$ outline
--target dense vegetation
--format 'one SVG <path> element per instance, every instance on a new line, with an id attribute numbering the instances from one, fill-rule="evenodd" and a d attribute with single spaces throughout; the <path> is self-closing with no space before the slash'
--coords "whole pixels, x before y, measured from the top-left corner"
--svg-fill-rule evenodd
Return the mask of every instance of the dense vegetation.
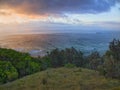
<path id="1" fill-rule="evenodd" d="M 47 68 L 51 66 L 52 67 L 59 67 L 66 66 L 66 64 L 72 64 L 76 66 L 77 67 L 82 67 L 91 69 L 99 71 L 101 75 L 102 74 L 105 75 L 107 77 L 115 78 L 120 79 L 120 41 L 115 39 L 111 42 L 110 41 L 109 50 L 104 54 L 106 55 L 100 56 L 99 52 L 96 51 L 91 53 L 89 56 L 84 56 L 82 52 L 81 51 L 77 51 L 76 49 L 72 47 L 73 48 L 66 48 L 65 50 L 61 50 L 57 49 L 54 50 L 49 53 L 44 57 L 40 59 L 45 59 L 42 61 L 45 65 L 44 69 L 45 68 Z"/>
<path id="2" fill-rule="evenodd" d="M 26 53 L 22 53 L 9 49 L 0 48 L 0 83 L 3 83 L 11 81 L 24 76 L 27 75 L 34 73 L 41 70 L 41 65 L 40 61 L 35 58 L 31 57 L 30 55 Z"/>
<path id="3" fill-rule="evenodd" d="M 84 55 L 81 51 L 77 51 L 76 49 L 72 47 L 73 48 L 67 48 L 64 50 L 55 49 L 47 54 L 46 56 L 42 57 L 34 58 L 29 55 L 30 54 L 18 52 L 13 50 L 9 49 L 0 48 L 0 84 L 12 81 L 18 78 L 20 78 L 27 75 L 32 74 L 39 71 L 44 70 L 51 67 L 54 68 L 59 67 L 63 67 L 63 66 L 71 68 L 74 67 L 82 67 L 92 69 L 100 72 L 100 74 L 104 75 L 107 77 L 115 78 L 120 79 L 120 41 L 115 39 L 110 43 L 109 48 L 109 50 L 104 54 L 106 55 L 100 56 L 100 54 L 96 51 L 97 52 L 93 52 L 88 56 L 84 56 Z"/>

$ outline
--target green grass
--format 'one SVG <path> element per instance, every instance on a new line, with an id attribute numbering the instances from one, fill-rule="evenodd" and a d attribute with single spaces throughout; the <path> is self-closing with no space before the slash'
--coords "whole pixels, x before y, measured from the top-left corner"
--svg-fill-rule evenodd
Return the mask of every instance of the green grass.
<path id="1" fill-rule="evenodd" d="M 0 86 L 0 90 L 120 90 L 120 82 L 119 80 L 111 79 L 107 79 L 103 76 L 99 75 L 99 73 L 98 72 L 86 69 L 76 68 L 66 68 L 62 67 L 64 68 L 50 69 L 48 69 L 48 70 L 37 73 L 23 78 L 10 83 L 5 84 Z"/>

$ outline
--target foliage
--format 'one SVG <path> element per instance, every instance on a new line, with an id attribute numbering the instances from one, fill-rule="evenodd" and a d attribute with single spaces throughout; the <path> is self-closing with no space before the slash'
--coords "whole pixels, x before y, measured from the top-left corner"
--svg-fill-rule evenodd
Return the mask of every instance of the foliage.
<path id="1" fill-rule="evenodd" d="M 51 61 L 49 57 L 47 56 L 45 56 L 40 59 L 42 63 L 42 70 L 44 70 L 48 68 L 52 67 Z"/>
<path id="2" fill-rule="evenodd" d="M 116 60 L 120 60 L 120 40 L 118 40 L 114 39 L 111 43 L 110 41 L 109 50 L 106 54 L 109 56 L 110 56 L 112 55 L 114 59 L 115 57 Z M 109 52 L 109 55 L 108 54 Z"/>
<path id="3" fill-rule="evenodd" d="M 81 51 L 77 51 L 76 49 L 72 47 L 73 48 L 67 48 L 64 50 L 55 49 L 51 51 L 48 55 L 49 59 L 50 58 L 52 66 L 55 67 L 59 67 L 63 66 L 68 63 L 71 63 L 79 67 L 81 67 L 84 63 L 83 53 Z"/>
<path id="4" fill-rule="evenodd" d="M 99 52 L 95 51 L 96 52 L 92 52 L 87 58 L 87 62 L 88 60 L 87 64 L 88 68 L 95 70 L 97 70 L 98 66 L 104 63 L 103 62 L 103 61 L 99 54 Z"/>
<path id="5" fill-rule="evenodd" d="M 110 43 L 109 48 L 109 49 L 104 56 L 104 64 L 103 64 L 101 69 L 103 69 L 102 72 L 106 77 L 109 77 L 116 78 L 120 79 L 120 41 L 115 39 Z"/>
<path id="6" fill-rule="evenodd" d="M 14 80 L 17 78 L 18 78 L 18 73 L 14 66 L 9 62 L 4 61 L 0 61 L 0 83 L 3 83 Z"/>
<path id="7" fill-rule="evenodd" d="M 15 79 L 20 78 L 27 75 L 32 74 L 39 71 L 44 70 L 48 68 L 62 67 L 64 66 L 68 68 L 79 67 L 90 68 L 88 69 L 98 70 L 99 72 L 107 77 L 110 77 L 120 79 L 120 41 L 115 39 L 110 43 L 109 48 L 109 50 L 104 54 L 106 55 L 100 56 L 99 52 L 96 51 L 91 53 L 89 56 L 84 56 L 82 52 L 77 50 L 74 48 L 73 47 L 64 49 L 65 50 L 61 50 L 57 48 L 48 53 L 46 56 L 36 58 L 32 57 L 27 53 L 24 53 L 18 52 L 14 50 L 10 49 L 0 48 L 0 83 L 4 83 L 15 80 Z"/>
<path id="8" fill-rule="evenodd" d="M 36 58 L 31 57 L 29 54 L 25 53 L 18 52 L 14 50 L 10 49 L 0 48 L 0 63 L 5 63 L 3 64 L 4 65 L 0 64 L 1 65 L 0 70 L 0 75 L 2 79 L 0 82 L 1 83 L 9 81 L 11 81 L 18 78 L 19 77 L 23 77 L 23 76 L 31 74 L 37 72 L 41 70 L 41 61 L 40 61 Z M 10 72 L 9 70 L 10 67 Z"/>
<path id="9" fill-rule="evenodd" d="M 65 64 L 64 67 L 68 68 L 72 68 L 77 67 L 73 64 L 67 63 L 69 64 Z"/>

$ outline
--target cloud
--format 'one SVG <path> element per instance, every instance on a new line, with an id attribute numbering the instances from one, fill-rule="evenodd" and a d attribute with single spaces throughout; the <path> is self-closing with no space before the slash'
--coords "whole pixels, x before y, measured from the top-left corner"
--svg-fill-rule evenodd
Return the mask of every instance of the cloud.
<path id="1" fill-rule="evenodd" d="M 118 2 L 120 2 L 120 0 L 0 0 L 0 9 L 11 9 L 15 11 L 16 13 L 32 15 L 47 15 L 45 16 L 50 15 L 64 15 L 66 13 L 78 14 L 85 13 L 91 13 L 93 14 L 105 12 L 110 10 L 112 8 L 110 7 L 116 6 L 114 5 Z"/>
<path id="2" fill-rule="evenodd" d="M 9 11 L 5 11 L 7 10 L 0 9 L 0 15 L 7 16 L 11 15 L 11 12 Z"/>

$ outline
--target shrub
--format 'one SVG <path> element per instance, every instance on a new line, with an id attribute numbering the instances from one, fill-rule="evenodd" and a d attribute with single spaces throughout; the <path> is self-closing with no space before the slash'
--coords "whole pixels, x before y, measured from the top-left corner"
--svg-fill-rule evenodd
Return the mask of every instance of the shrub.
<path id="1" fill-rule="evenodd" d="M 48 56 L 43 56 L 45 57 L 41 58 L 42 66 L 42 70 L 44 70 L 48 68 L 52 67 L 51 60 Z"/>
<path id="2" fill-rule="evenodd" d="M 68 63 L 69 64 L 65 64 L 64 67 L 68 68 L 72 68 L 76 67 L 74 64 Z"/>
<path id="3" fill-rule="evenodd" d="M 18 78 L 18 73 L 14 66 L 9 62 L 4 61 L 0 61 L 0 83 L 3 83 L 8 82 L 14 80 Z"/>
<path id="4" fill-rule="evenodd" d="M 105 76 L 108 77 L 116 78 L 120 79 L 120 41 L 119 40 L 115 40 L 115 38 L 111 43 L 110 41 L 109 49 L 106 53 L 103 58 L 104 58 L 104 64 L 102 66 L 102 70 L 101 68 L 102 72 L 104 72 Z"/>
<path id="5" fill-rule="evenodd" d="M 66 48 L 65 50 L 61 50 L 57 49 L 57 48 L 53 50 L 49 53 L 48 53 L 47 57 L 48 56 L 51 61 L 52 67 L 61 67 L 68 63 L 71 63 L 77 66 L 77 67 L 81 67 L 84 66 L 84 62 L 83 53 L 80 51 L 79 51 L 72 47 L 73 48 Z"/>
<path id="6" fill-rule="evenodd" d="M 0 48 L 0 60 L 2 61 L 6 61 L 11 63 L 16 69 L 19 74 L 19 78 L 20 77 L 34 73 L 41 70 L 41 62 L 36 58 L 31 57 L 28 53 L 24 53 L 18 52 L 14 50 L 10 49 Z"/>

